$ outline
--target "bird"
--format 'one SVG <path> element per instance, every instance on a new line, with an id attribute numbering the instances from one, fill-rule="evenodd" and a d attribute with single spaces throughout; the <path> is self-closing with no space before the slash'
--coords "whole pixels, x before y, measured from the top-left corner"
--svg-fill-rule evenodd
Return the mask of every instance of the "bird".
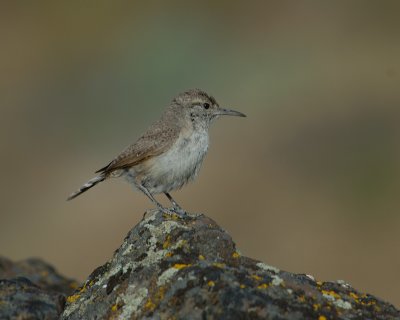
<path id="1" fill-rule="evenodd" d="M 214 97 L 199 89 L 190 89 L 176 95 L 166 108 L 160 119 L 152 124 L 137 141 L 126 148 L 108 164 L 95 172 L 96 176 L 88 181 L 80 188 L 69 196 L 66 200 L 71 200 L 75 198 L 101 182 L 113 178 L 123 178 L 132 185 L 134 189 L 142 192 L 156 205 L 159 210 L 168 214 L 183 214 L 187 212 L 171 197 L 170 192 L 180 189 L 189 182 L 194 180 L 198 174 L 209 147 L 209 129 L 212 123 L 221 116 L 230 116 L 247 117 L 243 113 L 233 110 L 220 107 Z M 165 208 L 154 196 L 163 193 L 172 204 L 172 208 Z"/>

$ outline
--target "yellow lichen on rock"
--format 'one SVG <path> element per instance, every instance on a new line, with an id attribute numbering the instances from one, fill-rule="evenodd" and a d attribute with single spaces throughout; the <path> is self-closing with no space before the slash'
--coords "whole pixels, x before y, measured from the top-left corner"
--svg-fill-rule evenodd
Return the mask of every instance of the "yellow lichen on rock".
<path id="1" fill-rule="evenodd" d="M 73 294 L 75 295 L 68 296 L 66 300 L 67 302 L 68 303 L 72 303 L 79 299 L 80 298 L 80 294 Z"/>
<path id="2" fill-rule="evenodd" d="M 251 277 L 252 278 L 257 281 L 260 281 L 262 278 L 259 276 L 255 274 L 251 275 Z"/>
<path id="3" fill-rule="evenodd" d="M 358 295 L 353 292 L 351 292 L 350 291 L 349 296 L 354 299 L 356 303 L 359 303 L 360 302 L 359 297 Z"/>
<path id="4" fill-rule="evenodd" d="M 164 296 L 166 291 L 166 287 L 164 286 L 160 286 L 154 297 L 156 302 L 158 302 L 164 299 Z"/>
<path id="5" fill-rule="evenodd" d="M 327 295 L 332 297 L 336 299 L 340 299 L 341 298 L 339 294 L 331 290 L 332 291 L 322 290 L 321 292 L 323 295 Z"/>
<path id="6" fill-rule="evenodd" d="M 88 283 L 86 282 L 80 290 L 79 293 L 84 293 L 87 289 L 89 287 L 93 285 L 94 283 L 94 281 L 92 280 Z"/>
<path id="7" fill-rule="evenodd" d="M 178 263 L 174 265 L 173 268 L 180 270 L 181 269 L 191 266 L 191 264 L 180 264 Z"/>
<path id="8" fill-rule="evenodd" d="M 349 294 L 353 299 L 357 299 L 360 297 L 358 295 L 353 292 L 350 292 Z"/>
<path id="9" fill-rule="evenodd" d="M 179 215 L 175 213 L 171 214 L 165 214 L 164 212 L 163 217 L 167 220 L 171 220 L 176 221 L 180 220 L 180 219 Z"/>
<path id="10" fill-rule="evenodd" d="M 213 263 L 213 267 L 214 266 L 218 268 L 222 268 L 220 269 L 225 268 L 226 265 L 223 263 Z"/>
<path id="11" fill-rule="evenodd" d="M 215 286 L 215 282 L 210 280 L 207 284 L 209 287 L 214 287 Z"/>
<path id="12" fill-rule="evenodd" d="M 268 284 L 264 283 L 261 284 L 256 288 L 260 289 L 264 289 L 268 288 Z"/>
<path id="13" fill-rule="evenodd" d="M 152 311 L 154 310 L 156 306 L 151 299 L 152 298 L 149 298 L 144 306 L 144 309 L 147 310 Z"/>
<path id="14" fill-rule="evenodd" d="M 118 304 L 114 304 L 113 306 L 112 304 L 111 310 L 112 312 L 116 312 L 119 308 L 119 305 Z"/>
<path id="15" fill-rule="evenodd" d="M 169 234 L 163 244 L 163 249 L 167 249 L 171 244 L 171 237 Z"/>

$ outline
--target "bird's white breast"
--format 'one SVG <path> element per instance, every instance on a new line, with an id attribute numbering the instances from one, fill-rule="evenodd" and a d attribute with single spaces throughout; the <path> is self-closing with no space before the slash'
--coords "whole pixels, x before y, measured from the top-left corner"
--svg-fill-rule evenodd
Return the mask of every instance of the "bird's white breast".
<path id="1" fill-rule="evenodd" d="M 147 165 L 146 176 L 144 183 L 151 193 L 156 193 L 167 192 L 180 188 L 185 184 L 196 177 L 206 154 L 208 149 L 209 141 L 208 130 L 205 128 L 201 130 L 194 130 L 192 128 L 182 130 L 178 138 L 169 150 L 156 157 Z"/>

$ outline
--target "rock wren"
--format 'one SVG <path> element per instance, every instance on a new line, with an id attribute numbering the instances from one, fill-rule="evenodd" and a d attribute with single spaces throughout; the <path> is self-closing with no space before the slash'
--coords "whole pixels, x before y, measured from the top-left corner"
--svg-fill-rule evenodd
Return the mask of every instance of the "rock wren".
<path id="1" fill-rule="evenodd" d="M 180 188 L 196 177 L 208 149 L 209 143 L 209 129 L 212 122 L 220 116 L 227 115 L 245 117 L 242 113 L 232 110 L 221 108 L 213 97 L 198 89 L 191 89 L 176 96 L 166 109 L 161 118 L 156 122 L 134 143 L 128 147 L 106 166 L 97 171 L 98 175 L 83 185 L 80 189 L 69 196 L 69 201 L 99 183 L 111 177 L 123 177 L 137 189 L 141 191 L 161 210 L 170 214 L 176 213 L 181 214 L 185 213 L 181 207 L 174 201 L 169 192 Z M 172 209 L 164 208 L 153 196 L 163 192 L 173 205 Z"/>

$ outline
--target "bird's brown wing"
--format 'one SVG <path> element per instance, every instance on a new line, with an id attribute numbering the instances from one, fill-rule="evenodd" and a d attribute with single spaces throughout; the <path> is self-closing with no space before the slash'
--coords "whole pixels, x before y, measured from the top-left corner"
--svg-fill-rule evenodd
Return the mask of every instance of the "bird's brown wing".
<path id="1" fill-rule="evenodd" d="M 118 156 L 106 166 L 97 171 L 106 174 L 108 174 L 116 170 L 121 169 L 128 168 L 138 164 L 147 159 L 164 153 L 175 141 L 180 133 L 177 126 L 163 126 L 162 123 L 156 123 L 150 127 L 146 133 L 133 144 L 128 147 Z"/>

